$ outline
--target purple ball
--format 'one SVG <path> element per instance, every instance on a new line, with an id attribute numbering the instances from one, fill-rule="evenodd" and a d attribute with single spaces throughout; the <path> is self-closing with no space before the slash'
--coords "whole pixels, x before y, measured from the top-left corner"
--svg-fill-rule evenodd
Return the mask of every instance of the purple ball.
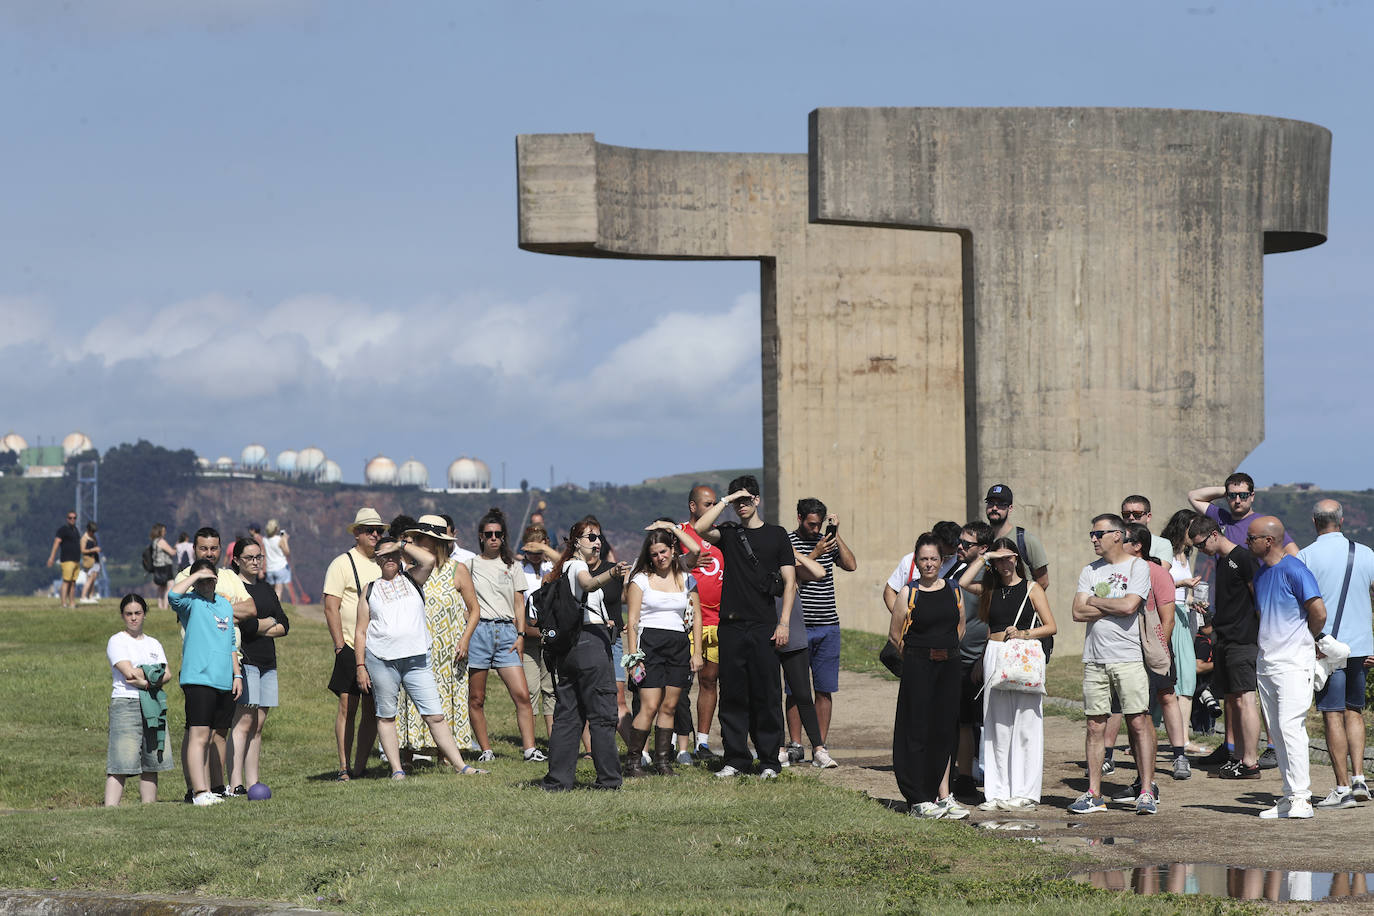
<path id="1" fill-rule="evenodd" d="M 246 797 L 250 800 L 263 800 L 270 799 L 272 795 L 270 788 L 265 783 L 257 782 L 248 788 Z"/>

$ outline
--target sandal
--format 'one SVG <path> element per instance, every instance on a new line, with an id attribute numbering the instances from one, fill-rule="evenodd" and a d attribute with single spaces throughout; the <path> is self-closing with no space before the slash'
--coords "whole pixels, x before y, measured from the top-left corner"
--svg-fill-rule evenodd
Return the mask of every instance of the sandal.
<path id="1" fill-rule="evenodd" d="M 481 769 L 465 764 L 458 772 L 459 775 L 468 776 L 489 774 L 489 770 Z"/>
<path id="2" fill-rule="evenodd" d="M 395 781 L 405 780 L 407 778 L 406 773 L 402 770 L 397 770 L 391 774 L 390 778 Z"/>
<path id="3" fill-rule="evenodd" d="M 337 773 L 335 782 L 347 782 L 351 780 L 351 777 L 347 769 L 340 769 Z"/>

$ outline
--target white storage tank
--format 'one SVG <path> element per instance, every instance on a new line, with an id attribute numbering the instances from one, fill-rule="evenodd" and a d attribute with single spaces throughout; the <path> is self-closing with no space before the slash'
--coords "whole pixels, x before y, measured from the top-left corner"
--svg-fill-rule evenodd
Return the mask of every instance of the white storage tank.
<path id="1" fill-rule="evenodd" d="M 383 455 L 378 455 L 366 463 L 364 471 L 364 479 L 367 484 L 374 485 L 394 485 L 397 481 L 397 466 L 393 460 Z"/>
<path id="2" fill-rule="evenodd" d="M 301 450 L 298 454 L 296 460 L 296 467 L 299 474 L 308 478 L 314 478 L 319 472 L 327 458 L 321 449 L 312 446 Z"/>
<path id="3" fill-rule="evenodd" d="M 232 459 L 228 456 L 221 456 L 215 460 L 214 464 L 215 470 L 225 471 L 229 471 L 233 469 L 234 465 Z"/>
<path id="4" fill-rule="evenodd" d="M 396 479 L 397 485 L 428 487 L 429 477 L 427 466 L 412 457 L 402 464 L 398 470 Z"/>
<path id="5" fill-rule="evenodd" d="M 83 433 L 78 431 L 68 434 L 64 439 L 62 445 L 64 454 L 64 458 L 68 458 L 75 454 L 79 454 L 92 449 L 93 445 L 90 439 Z"/>
<path id="6" fill-rule="evenodd" d="M 291 449 L 287 449 L 278 454 L 275 462 L 277 471 L 283 474 L 290 475 L 294 475 L 297 471 L 297 452 Z"/>
<path id="7" fill-rule="evenodd" d="M 253 443 L 245 447 L 241 452 L 240 467 L 249 470 L 260 470 L 265 469 L 267 462 L 267 451 L 261 444 Z"/>
<path id="8" fill-rule="evenodd" d="M 339 483 L 342 479 L 342 475 L 340 466 L 332 460 L 326 459 L 319 468 L 316 479 L 322 483 Z"/>
<path id="9" fill-rule="evenodd" d="M 28 444 L 24 438 L 11 430 L 0 441 L 0 451 L 11 451 L 17 454 L 28 448 Z"/>
<path id="10" fill-rule="evenodd" d="M 450 488 L 475 490 L 480 489 L 488 489 L 490 485 L 490 473 L 485 463 L 478 460 L 464 456 L 457 459 L 448 467 L 448 484 Z"/>

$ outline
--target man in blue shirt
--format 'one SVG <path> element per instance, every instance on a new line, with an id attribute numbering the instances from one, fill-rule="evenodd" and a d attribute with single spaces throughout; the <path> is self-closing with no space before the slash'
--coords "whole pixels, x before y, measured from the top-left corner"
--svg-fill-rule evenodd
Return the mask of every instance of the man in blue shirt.
<path id="1" fill-rule="evenodd" d="M 1325 631 L 1350 648 L 1350 656 L 1344 668 L 1334 670 L 1316 697 L 1317 707 L 1323 716 L 1326 741 L 1337 785 L 1316 807 L 1333 808 L 1353 807 L 1357 800 L 1368 800 L 1372 797 L 1363 772 L 1365 738 L 1364 713 L 1367 670 L 1374 658 L 1374 631 L 1371 624 L 1371 589 L 1374 585 L 1374 551 L 1343 536 L 1343 508 L 1336 500 L 1324 499 L 1315 504 L 1312 519 L 1318 538 L 1297 555 L 1314 574 L 1331 617 Z"/>
<path id="2" fill-rule="evenodd" d="M 1260 619 L 1258 639 L 1257 681 L 1261 704 L 1274 743 L 1283 780 L 1283 794 L 1274 806 L 1259 813 L 1262 818 L 1312 818 L 1313 812 L 1311 801 L 1308 738 L 1305 722 L 1306 713 L 1311 703 L 1313 671 L 1316 659 L 1315 641 L 1326 621 L 1326 611 L 1316 579 L 1302 561 L 1286 553 L 1283 523 L 1273 516 L 1261 516 L 1251 522 L 1246 546 L 1264 563 L 1253 582 Z"/>

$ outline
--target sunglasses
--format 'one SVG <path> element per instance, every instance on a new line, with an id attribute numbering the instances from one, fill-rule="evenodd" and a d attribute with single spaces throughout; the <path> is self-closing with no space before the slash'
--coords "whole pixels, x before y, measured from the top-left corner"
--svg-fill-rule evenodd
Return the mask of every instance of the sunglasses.
<path id="1" fill-rule="evenodd" d="M 1265 539 L 1274 540 L 1274 536 L 1262 535 L 1247 535 L 1246 540 L 1247 543 L 1252 543 L 1258 540 Z"/>
<path id="2" fill-rule="evenodd" d="M 378 560 L 379 564 L 387 563 L 389 562 L 400 563 L 401 559 L 400 551 L 391 551 L 378 556 Z"/>
<path id="3" fill-rule="evenodd" d="M 386 530 L 386 528 L 378 526 L 366 526 L 358 529 L 361 533 L 373 535 L 382 535 Z"/>
<path id="4" fill-rule="evenodd" d="M 1120 529 L 1108 529 L 1101 531 L 1090 531 L 1088 534 L 1091 540 L 1099 540 L 1107 534 L 1114 532 L 1125 535 Z"/>
<path id="5" fill-rule="evenodd" d="M 959 546 L 964 549 L 968 549 L 977 546 L 977 541 L 972 541 L 961 539 L 957 540 Z"/>
<path id="6" fill-rule="evenodd" d="M 589 541 L 595 543 L 602 542 L 602 535 L 598 534 L 585 534 L 582 536 Z"/>
<path id="7" fill-rule="evenodd" d="M 1227 500 L 1248 499 L 1253 496 L 1253 492 L 1241 491 L 1237 492 L 1229 492 L 1224 495 Z"/>
<path id="8" fill-rule="evenodd" d="M 1143 519 L 1148 513 L 1143 510 L 1135 510 L 1131 511 L 1123 511 L 1123 517 L 1129 521 L 1135 521 Z"/>
<path id="9" fill-rule="evenodd" d="M 493 538 L 497 540 L 504 540 L 505 536 L 504 532 L 496 530 L 492 530 L 488 531 L 485 531 L 480 534 L 483 539 L 489 539 Z"/>

